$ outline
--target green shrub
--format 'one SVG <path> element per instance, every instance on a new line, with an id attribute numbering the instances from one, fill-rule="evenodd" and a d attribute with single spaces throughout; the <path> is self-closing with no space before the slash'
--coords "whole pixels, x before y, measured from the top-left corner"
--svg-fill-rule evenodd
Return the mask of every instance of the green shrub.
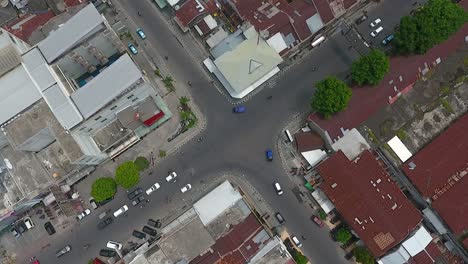
<path id="1" fill-rule="evenodd" d="M 343 244 L 345 244 L 351 239 L 352 235 L 350 231 L 346 228 L 342 227 L 337 231 L 336 236 L 337 241 Z"/>
<path id="2" fill-rule="evenodd" d="M 292 254 L 293 259 L 294 259 L 297 264 L 307 264 L 308 262 L 308 261 L 307 257 L 302 254 L 302 253 L 295 249 L 294 250 Z"/>
<path id="3" fill-rule="evenodd" d="M 137 165 L 132 161 L 127 161 L 119 166 L 116 171 L 116 174 L 115 179 L 117 184 L 127 189 L 132 187 L 136 185 L 139 181 L 139 171 Z"/>
<path id="4" fill-rule="evenodd" d="M 144 157 L 143 157 L 139 156 L 141 157 L 137 157 L 134 162 L 136 166 L 137 166 L 139 171 L 142 171 L 148 168 L 149 166 L 149 161 Z"/>
<path id="5" fill-rule="evenodd" d="M 99 178 L 94 181 L 91 187 L 91 195 L 95 200 L 96 202 L 100 202 L 105 200 L 114 196 L 117 190 L 117 185 L 114 179 L 110 177 L 101 177 L 103 178 Z"/>
<path id="6" fill-rule="evenodd" d="M 356 261 L 362 264 L 373 264 L 375 263 L 375 259 L 374 258 L 366 247 L 361 246 L 357 246 L 359 247 L 354 248 L 352 252 L 356 259 Z"/>

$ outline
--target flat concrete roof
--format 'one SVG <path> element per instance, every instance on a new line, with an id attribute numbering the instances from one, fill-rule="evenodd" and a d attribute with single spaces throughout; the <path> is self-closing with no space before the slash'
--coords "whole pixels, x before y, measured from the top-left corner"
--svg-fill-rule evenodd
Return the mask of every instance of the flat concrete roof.
<path id="1" fill-rule="evenodd" d="M 120 94 L 138 81 L 143 75 L 127 53 L 126 53 L 118 59 L 98 75 L 92 79 L 86 84 L 71 95 L 72 99 L 83 116 L 87 118 L 91 116 Z"/>
<path id="2" fill-rule="evenodd" d="M 98 26 L 104 22 L 104 18 L 99 13 L 92 3 L 80 10 L 80 11 L 56 30 L 51 32 L 48 37 L 39 43 L 38 46 L 40 50 L 48 62 L 51 63 L 65 52 L 81 41 L 95 31 Z"/>

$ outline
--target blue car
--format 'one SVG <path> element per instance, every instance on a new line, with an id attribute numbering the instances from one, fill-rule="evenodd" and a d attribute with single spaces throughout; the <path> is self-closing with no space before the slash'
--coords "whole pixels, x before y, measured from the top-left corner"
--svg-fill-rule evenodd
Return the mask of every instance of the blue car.
<path id="1" fill-rule="evenodd" d="M 269 149 L 268 148 L 265 152 L 266 157 L 268 161 L 272 161 L 273 159 L 273 154 L 272 150 Z"/>
<path id="2" fill-rule="evenodd" d="M 146 39 L 146 36 L 142 29 L 138 28 L 136 31 L 138 35 L 139 35 L 141 39 L 144 39 L 142 40 Z"/>
<path id="3" fill-rule="evenodd" d="M 128 45 L 129 50 L 133 53 L 131 54 L 135 54 L 134 55 L 138 54 L 138 51 L 135 46 L 131 43 L 129 44 Z"/>
<path id="4" fill-rule="evenodd" d="M 384 45 L 384 46 L 391 42 L 394 38 L 394 35 L 393 34 L 386 36 L 382 41 L 382 45 Z"/>
<path id="5" fill-rule="evenodd" d="M 233 108 L 233 112 L 236 113 L 244 113 L 246 110 L 245 106 L 239 105 L 240 106 L 236 106 Z"/>

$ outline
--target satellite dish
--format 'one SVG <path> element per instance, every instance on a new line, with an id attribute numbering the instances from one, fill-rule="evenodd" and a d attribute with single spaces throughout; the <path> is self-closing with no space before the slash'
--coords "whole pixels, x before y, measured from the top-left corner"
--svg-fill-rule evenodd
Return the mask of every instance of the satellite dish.
<path id="1" fill-rule="evenodd" d="M 4 160 L 4 162 L 7 168 L 11 170 L 12 168 L 13 170 L 13 166 L 12 165 L 6 157 Z"/>

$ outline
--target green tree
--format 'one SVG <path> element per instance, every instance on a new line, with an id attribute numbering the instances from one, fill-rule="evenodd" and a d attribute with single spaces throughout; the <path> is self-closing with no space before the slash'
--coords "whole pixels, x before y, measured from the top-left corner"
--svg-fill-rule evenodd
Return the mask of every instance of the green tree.
<path id="1" fill-rule="evenodd" d="M 189 101 L 191 100 L 187 97 L 185 96 L 183 96 L 179 98 L 179 103 L 183 106 L 187 106 Z"/>
<path id="2" fill-rule="evenodd" d="M 319 217 L 321 220 L 325 220 L 327 217 L 327 215 L 323 209 L 319 209 L 318 212 Z"/>
<path id="3" fill-rule="evenodd" d="M 110 177 L 103 177 L 96 179 L 93 183 L 91 187 L 91 195 L 95 200 L 96 202 L 100 202 L 105 200 L 114 196 L 117 190 L 117 185 L 114 179 Z"/>
<path id="4" fill-rule="evenodd" d="M 388 57 L 380 50 L 374 49 L 367 55 L 363 56 L 358 60 L 353 63 L 351 69 L 352 75 L 352 79 L 359 85 L 369 84 L 372 85 L 377 85 L 384 77 L 386 73 L 388 73 L 390 65 Z"/>
<path id="5" fill-rule="evenodd" d="M 345 109 L 347 106 L 352 95 L 351 89 L 343 82 L 339 80 L 335 77 L 329 77 L 316 84 L 317 89 L 314 95 L 311 100 L 311 105 L 314 110 L 324 115 L 325 118 L 330 118 L 334 114 Z"/>
<path id="6" fill-rule="evenodd" d="M 162 158 L 166 157 L 167 155 L 166 151 L 164 150 L 159 150 L 159 157 Z"/>
<path id="7" fill-rule="evenodd" d="M 406 16 L 401 19 L 400 24 L 395 33 L 395 37 L 394 44 L 398 53 L 403 54 L 424 54 L 427 50 L 440 43 L 446 40 L 463 26 L 468 20 L 468 14 L 462 7 L 450 0 L 429 0 L 429 2 L 418 10 L 413 16 Z"/>
<path id="8" fill-rule="evenodd" d="M 115 179 L 117 184 L 127 189 L 132 187 L 136 185 L 139 181 L 139 171 L 137 165 L 132 161 L 127 161 L 119 166 L 116 171 L 116 174 Z"/>
<path id="9" fill-rule="evenodd" d="M 139 156 L 141 157 L 137 157 L 134 162 L 136 166 L 137 166 L 139 171 L 142 171 L 148 168 L 149 166 L 149 161 L 144 157 L 143 157 Z"/>
<path id="10" fill-rule="evenodd" d="M 351 232 L 346 228 L 342 227 L 337 231 L 336 236 L 337 241 L 343 244 L 347 243 L 351 238 L 352 236 Z"/>
<path id="11" fill-rule="evenodd" d="M 354 248 L 352 252 L 355 257 L 357 262 L 364 264 L 373 264 L 375 263 L 375 259 L 374 258 L 366 247 L 361 246 L 357 246 L 359 247 Z"/>
<path id="12" fill-rule="evenodd" d="M 308 262 L 308 261 L 307 257 L 302 254 L 302 253 L 295 249 L 294 250 L 292 254 L 292 256 L 294 260 L 297 264 L 307 264 Z"/>
<path id="13" fill-rule="evenodd" d="M 167 76 L 162 79 L 162 80 L 166 87 L 170 89 L 171 90 L 175 89 L 174 88 L 174 84 L 173 86 L 174 79 L 170 76 Z"/>

